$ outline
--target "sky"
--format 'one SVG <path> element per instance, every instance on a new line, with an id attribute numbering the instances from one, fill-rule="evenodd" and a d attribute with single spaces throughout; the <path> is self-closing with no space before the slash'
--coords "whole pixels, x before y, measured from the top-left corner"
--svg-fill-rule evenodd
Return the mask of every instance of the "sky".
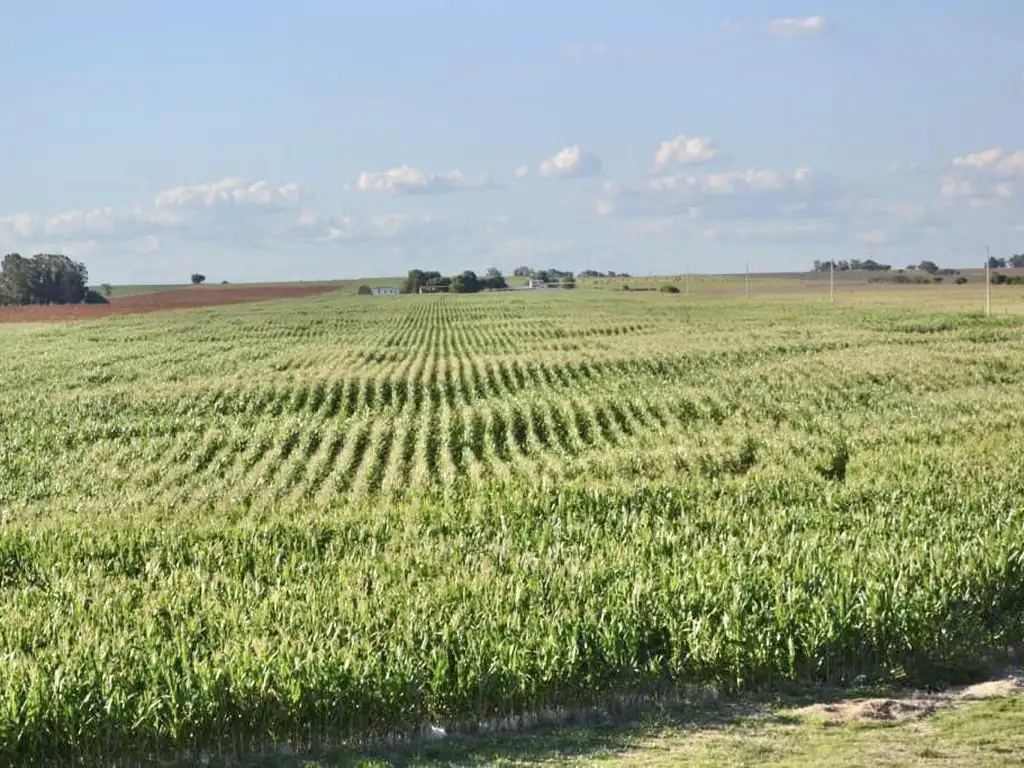
<path id="1" fill-rule="evenodd" d="M 588 0 L 474 0 L 272 1 L 0 0 L 0 252 L 61 252 L 85 262 L 95 283 L 183 282 L 195 270 L 218 282 L 336 279 L 403 274 L 413 267 L 447 272 L 528 266 L 660 274 L 804 270 L 816 259 L 872 258 L 901 267 L 927 258 L 949 267 L 982 264 L 986 245 L 998 256 L 1024 251 L 1024 4 L 1017 0 L 817 0 Z"/>

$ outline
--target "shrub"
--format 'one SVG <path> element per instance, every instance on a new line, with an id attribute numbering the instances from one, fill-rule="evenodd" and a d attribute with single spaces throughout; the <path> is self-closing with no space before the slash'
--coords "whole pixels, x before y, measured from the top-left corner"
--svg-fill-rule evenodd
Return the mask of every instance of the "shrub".
<path id="1" fill-rule="evenodd" d="M 108 304 L 109 302 L 108 298 L 102 293 L 94 289 L 89 289 L 83 299 L 84 303 L 91 304 Z"/>
<path id="2" fill-rule="evenodd" d="M 357 289 L 357 294 L 362 296 L 367 295 L 372 295 L 372 288 L 367 285 L 362 285 Z"/>
<path id="3" fill-rule="evenodd" d="M 968 278 L 963 276 L 961 276 L 956 278 L 955 283 L 958 285 L 966 284 L 968 282 Z"/>
<path id="4" fill-rule="evenodd" d="M 679 288 L 674 285 L 663 285 L 659 287 L 659 291 L 663 293 L 674 294 L 679 294 L 680 292 Z"/>

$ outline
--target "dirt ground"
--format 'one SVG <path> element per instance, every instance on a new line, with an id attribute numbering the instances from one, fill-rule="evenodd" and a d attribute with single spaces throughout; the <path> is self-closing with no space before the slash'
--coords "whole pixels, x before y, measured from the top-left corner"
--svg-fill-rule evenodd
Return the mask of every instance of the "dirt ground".
<path id="1" fill-rule="evenodd" d="M 827 725 L 838 725 L 848 722 L 897 722 L 925 717 L 941 709 L 952 707 L 965 702 L 1010 697 L 1024 693 L 1024 678 L 1017 672 L 1014 676 L 935 694 L 918 694 L 897 698 L 854 699 L 827 704 L 815 705 L 796 710 L 796 714 L 821 717 Z"/>
<path id="2" fill-rule="evenodd" d="M 112 298 L 108 304 L 88 304 L 12 307 L 0 307 L 0 322 L 53 322 L 94 319 L 112 315 L 145 313 L 279 299 L 311 297 L 339 289 L 340 285 L 300 285 L 233 287 L 193 287 L 134 294 Z"/>

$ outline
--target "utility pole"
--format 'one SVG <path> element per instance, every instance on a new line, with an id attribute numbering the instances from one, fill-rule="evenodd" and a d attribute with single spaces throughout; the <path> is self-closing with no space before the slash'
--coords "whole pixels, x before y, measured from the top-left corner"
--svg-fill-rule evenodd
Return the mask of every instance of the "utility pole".
<path id="1" fill-rule="evenodd" d="M 986 304 L 985 313 L 986 317 L 989 317 L 991 313 L 991 291 L 990 268 L 990 254 L 989 247 L 986 245 L 985 277 L 986 289 Z"/>

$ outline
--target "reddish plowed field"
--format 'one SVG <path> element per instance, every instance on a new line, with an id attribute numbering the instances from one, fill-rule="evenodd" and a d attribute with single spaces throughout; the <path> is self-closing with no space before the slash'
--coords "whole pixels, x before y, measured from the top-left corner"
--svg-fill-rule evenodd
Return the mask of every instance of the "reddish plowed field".
<path id="1" fill-rule="evenodd" d="M 293 285 L 238 287 L 192 287 L 135 294 L 111 299 L 109 304 L 89 304 L 11 307 L 0 307 L 0 322 L 50 322 L 93 319 L 111 315 L 144 313 L 290 298 L 304 298 L 319 295 L 336 290 L 342 286 L 336 285 Z"/>

